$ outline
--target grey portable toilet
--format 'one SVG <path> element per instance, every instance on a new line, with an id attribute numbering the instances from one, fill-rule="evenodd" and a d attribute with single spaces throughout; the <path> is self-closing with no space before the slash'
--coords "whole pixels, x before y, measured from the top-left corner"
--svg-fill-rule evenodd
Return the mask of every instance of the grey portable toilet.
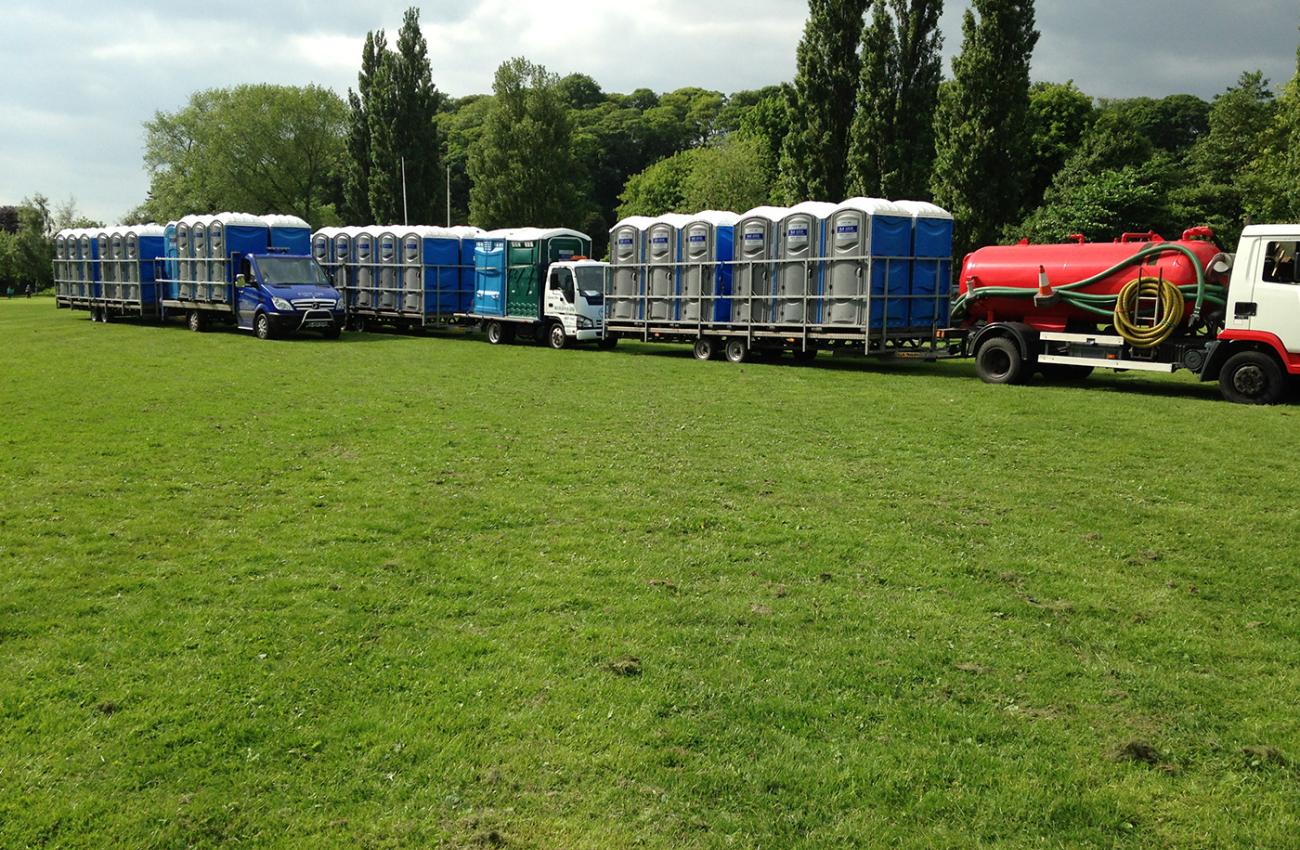
<path id="1" fill-rule="evenodd" d="M 57 233 L 54 241 L 55 247 L 55 263 L 54 267 L 55 273 L 56 295 L 63 298 L 69 294 L 65 282 L 67 278 L 67 245 L 68 229 L 62 229 Z"/>
<path id="2" fill-rule="evenodd" d="M 355 238 L 360 229 L 353 227 L 340 228 L 333 234 L 330 249 L 331 260 L 334 270 L 334 285 L 342 293 L 345 306 L 351 306 L 354 302 L 354 288 L 356 284 L 355 259 L 354 252 Z"/>
<path id="3" fill-rule="evenodd" d="M 399 285 L 398 268 L 401 262 L 399 240 L 392 228 L 384 228 L 377 238 L 377 260 L 379 264 L 377 279 L 377 306 L 379 310 L 394 311 L 398 308 L 398 293 Z"/>
<path id="4" fill-rule="evenodd" d="M 770 308 L 772 291 L 773 261 L 776 257 L 780 223 L 788 212 L 786 207 L 761 206 L 744 213 L 735 227 L 735 262 L 732 292 L 732 322 L 746 324 L 766 324 L 771 322 Z"/>
<path id="5" fill-rule="evenodd" d="M 208 262 L 206 266 L 206 276 L 208 281 L 232 281 L 241 272 L 238 268 L 227 273 L 226 264 L 226 259 L 228 255 L 225 225 L 221 217 L 215 217 L 207 223 L 208 233 Z M 224 295 L 224 286 L 220 290 Z"/>
<path id="6" fill-rule="evenodd" d="M 376 277 L 376 252 L 375 247 L 376 237 L 370 228 L 359 228 L 355 236 L 356 282 L 356 297 L 354 303 L 356 307 L 367 309 L 372 308 L 374 283 Z"/>
<path id="7" fill-rule="evenodd" d="M 193 253 L 193 245 L 191 233 L 191 228 L 194 216 L 184 216 L 176 222 L 175 228 L 176 250 L 177 248 L 178 298 L 185 300 L 192 299 L 194 294 L 193 284 L 194 276 L 194 270 L 192 261 Z"/>
<path id="8" fill-rule="evenodd" d="M 645 231 L 655 219 L 644 216 L 632 216 L 619 221 L 610 232 L 610 258 L 612 281 L 612 297 L 606 307 L 607 315 L 613 320 L 631 320 L 643 318 L 641 305 L 645 276 Z"/>
<path id="9" fill-rule="evenodd" d="M 773 321 L 778 324 L 799 324 L 817 321 L 820 292 L 824 270 L 826 224 L 837 206 L 826 202 L 807 201 L 790 208 L 780 224 L 780 236 L 777 245 L 776 275 L 773 296 Z"/>
<path id="10" fill-rule="evenodd" d="M 97 252 L 100 259 L 100 299 L 111 299 L 116 297 L 116 264 L 113 260 L 110 231 L 106 229 L 100 229 L 95 232 L 95 240 L 97 244 Z"/>
<path id="11" fill-rule="evenodd" d="M 732 260 L 733 229 L 740 216 L 730 211 L 707 210 L 694 215 L 682 228 L 681 319 L 685 322 L 699 322 L 701 318 L 707 323 L 730 320 L 729 287 L 719 286 L 723 281 L 730 282 L 730 268 L 719 268 L 719 264 Z"/>
<path id="12" fill-rule="evenodd" d="M 859 327 L 868 326 L 874 330 L 905 327 L 908 321 L 907 295 L 909 268 L 906 258 L 910 251 L 912 220 L 910 213 L 887 200 L 870 198 L 852 198 L 837 206 L 830 219 L 828 238 L 831 248 L 826 270 L 822 323 Z"/>
<path id="13" fill-rule="evenodd" d="M 206 300 L 211 300 L 212 294 L 211 287 L 207 285 L 209 278 L 207 261 L 209 256 L 207 230 L 208 221 L 201 217 L 197 217 L 190 227 L 192 256 L 198 260 L 193 264 L 195 285 L 197 297 Z"/>
<path id="14" fill-rule="evenodd" d="M 423 262 L 423 228 L 404 228 L 396 234 L 400 238 L 401 295 L 400 310 L 405 313 L 422 313 L 424 301 L 423 293 L 424 285 Z"/>
<path id="15" fill-rule="evenodd" d="M 652 220 L 646 229 L 646 258 L 648 274 L 648 320 L 674 322 L 680 320 L 680 307 L 679 303 L 681 266 L 681 227 L 690 221 L 690 217 L 679 214 L 666 214 Z"/>
<path id="16" fill-rule="evenodd" d="M 79 240 L 80 265 L 81 271 L 79 276 L 78 293 L 83 298 L 94 297 L 96 273 L 94 260 L 95 254 L 95 242 L 92 229 L 81 229 Z"/>

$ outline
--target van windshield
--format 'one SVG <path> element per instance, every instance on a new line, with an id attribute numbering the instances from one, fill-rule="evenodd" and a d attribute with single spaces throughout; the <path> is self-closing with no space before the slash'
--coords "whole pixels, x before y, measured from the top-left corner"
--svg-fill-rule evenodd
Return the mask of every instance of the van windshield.
<path id="1" fill-rule="evenodd" d="M 270 286 L 283 286 L 306 285 L 325 287 L 330 287 L 331 283 L 315 260 L 307 257 L 286 257 L 262 256 L 257 258 L 257 267 L 263 283 Z"/>
<path id="2" fill-rule="evenodd" d="M 586 301 L 593 306 L 603 304 L 604 284 L 604 269 L 591 267 L 585 268 L 576 268 L 577 287 Z"/>

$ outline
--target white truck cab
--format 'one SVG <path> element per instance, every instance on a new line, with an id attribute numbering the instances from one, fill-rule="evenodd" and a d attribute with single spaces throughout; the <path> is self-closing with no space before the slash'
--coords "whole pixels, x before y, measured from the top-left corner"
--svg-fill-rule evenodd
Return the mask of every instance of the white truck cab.
<path id="1" fill-rule="evenodd" d="M 594 341 L 606 348 L 614 341 L 612 337 L 607 341 L 604 330 L 604 295 L 609 264 L 587 259 L 576 258 L 552 263 L 548 271 L 543 300 L 544 319 L 548 323 L 547 342 L 554 348 L 562 348 L 571 341 L 583 342 Z"/>
<path id="2" fill-rule="evenodd" d="M 1300 225 L 1257 225 L 1247 227 L 1242 235 L 1232 267 L 1224 338 L 1244 338 L 1241 332 L 1266 335 L 1271 338 L 1257 340 L 1270 343 L 1280 354 L 1300 355 L 1300 274 L 1297 270 L 1296 255 L 1300 240 Z"/>

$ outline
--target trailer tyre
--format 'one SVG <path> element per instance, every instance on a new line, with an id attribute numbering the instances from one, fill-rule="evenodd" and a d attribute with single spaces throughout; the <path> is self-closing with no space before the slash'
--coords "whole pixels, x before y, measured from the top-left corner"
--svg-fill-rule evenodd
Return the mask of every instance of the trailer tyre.
<path id="1" fill-rule="evenodd" d="M 201 332 L 206 330 L 206 323 L 204 317 L 198 310 L 189 312 L 187 319 L 188 329 L 193 332 Z"/>
<path id="2" fill-rule="evenodd" d="M 254 332 L 256 337 L 260 340 L 270 340 L 274 336 L 269 318 L 265 313 L 258 313 L 254 321 Z"/>
<path id="3" fill-rule="evenodd" d="M 1232 356 L 1225 362 L 1220 374 L 1220 387 L 1222 395 L 1231 402 L 1246 404 L 1275 404 L 1282 400 L 1286 385 L 1283 373 L 1276 360 L 1270 355 L 1257 351 L 1243 351 Z"/>
<path id="4" fill-rule="evenodd" d="M 1022 382 L 1026 376 L 1026 364 L 1016 343 L 1009 339 L 1000 337 L 989 340 L 981 346 L 976 355 L 976 371 L 982 381 L 993 384 L 1016 384 Z"/>
<path id="5" fill-rule="evenodd" d="M 505 328 L 501 322 L 493 321 L 488 323 L 486 331 L 487 339 L 490 344 L 497 345 L 505 343 Z"/>
<path id="6" fill-rule="evenodd" d="M 547 341 L 550 347 L 557 350 L 565 348 L 568 338 L 564 328 L 562 324 L 558 322 L 553 322 L 549 327 L 547 334 Z"/>
<path id="7" fill-rule="evenodd" d="M 725 348 L 725 355 L 727 360 L 733 363 L 739 364 L 747 361 L 750 353 L 748 347 L 744 341 L 739 339 L 734 339 L 727 342 Z"/>
<path id="8" fill-rule="evenodd" d="M 715 354 L 715 342 L 711 339 L 702 337 L 696 340 L 693 346 L 692 353 L 696 360 L 707 361 L 713 358 Z"/>

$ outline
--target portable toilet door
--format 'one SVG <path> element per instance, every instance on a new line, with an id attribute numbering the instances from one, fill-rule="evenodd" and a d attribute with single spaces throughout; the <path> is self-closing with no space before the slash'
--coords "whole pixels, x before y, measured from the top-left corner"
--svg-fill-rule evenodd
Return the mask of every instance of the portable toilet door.
<path id="1" fill-rule="evenodd" d="M 337 228 L 322 228 L 311 236 L 311 255 L 322 268 L 328 271 L 332 268 L 333 262 L 332 257 L 333 237 L 337 232 Z"/>
<path id="2" fill-rule="evenodd" d="M 913 220 L 909 326 L 915 329 L 945 327 L 949 321 L 954 222 L 952 215 L 936 205 L 924 202 L 903 201 L 896 204 L 901 208 L 911 213 Z"/>
<path id="3" fill-rule="evenodd" d="M 110 241 L 113 270 L 113 281 L 112 298 L 119 301 L 127 301 L 132 300 L 129 287 L 130 277 L 125 237 L 124 233 L 119 229 L 115 228 L 110 231 Z"/>
<path id="4" fill-rule="evenodd" d="M 774 271 L 771 263 L 776 254 L 776 243 L 779 237 L 779 223 L 787 212 L 786 208 L 772 207 L 759 207 L 745 213 L 735 227 L 736 241 L 732 289 L 731 312 L 733 322 L 745 324 L 765 324 L 771 322 L 770 303 Z"/>
<path id="5" fill-rule="evenodd" d="M 905 328 L 909 320 L 908 314 L 909 264 L 911 219 L 908 213 L 892 203 L 881 199 L 853 198 L 838 206 L 831 218 L 831 257 L 826 274 L 825 309 L 826 323 L 836 325 L 866 326 L 873 330 L 895 330 Z"/>
<path id="6" fill-rule="evenodd" d="M 168 251 L 166 233 L 163 227 L 155 224 L 147 224 L 135 228 L 127 235 L 136 252 L 137 261 L 134 267 L 133 275 L 138 288 L 138 299 L 143 308 L 156 308 L 162 295 L 156 283 L 162 260 Z"/>
<path id="7" fill-rule="evenodd" d="M 228 267 L 227 258 L 229 254 L 228 240 L 225 225 L 220 219 L 214 219 L 208 225 L 207 243 L 208 247 L 208 261 L 206 265 L 206 279 L 210 281 L 233 282 L 236 276 L 240 273 L 240 269 Z M 225 290 L 224 285 L 221 289 L 223 295 Z"/>
<path id="8" fill-rule="evenodd" d="M 67 283 L 67 236 L 65 230 L 60 230 L 56 235 L 54 240 L 55 250 L 55 257 L 54 270 L 56 298 L 61 300 L 68 296 Z"/>
<path id="9" fill-rule="evenodd" d="M 674 214 L 669 214 L 656 219 L 647 227 L 646 254 L 648 277 L 648 317 L 650 321 L 663 322 L 677 321 L 681 315 L 678 297 L 680 293 L 681 248 L 679 227 L 687 222 L 687 217 Z"/>
<path id="10" fill-rule="evenodd" d="M 610 260 L 612 276 L 610 300 L 606 308 L 608 316 L 614 320 L 627 321 L 644 318 L 642 299 L 645 294 L 645 230 L 654 220 L 644 216 L 633 216 L 616 223 L 610 234 Z"/>
<path id="11" fill-rule="evenodd" d="M 542 246 L 539 237 L 539 232 L 534 229 L 515 230 L 505 241 L 506 261 L 506 282 L 505 305 L 506 315 L 528 318 L 540 318 Z"/>
<path id="12" fill-rule="evenodd" d="M 191 224 L 191 237 L 194 273 L 195 287 L 198 299 L 206 301 L 220 300 L 224 287 L 215 286 L 210 264 L 209 223 L 203 220 L 197 220 Z"/>
<path id="13" fill-rule="evenodd" d="M 458 312 L 464 312 L 459 265 L 461 252 L 461 238 L 457 232 L 439 227 L 421 227 L 420 231 L 421 249 L 421 261 L 423 273 L 424 310 L 427 315 L 448 316 Z"/>
<path id="14" fill-rule="evenodd" d="M 681 228 L 683 248 L 682 287 L 682 321 L 687 322 L 725 322 L 730 320 L 730 297 L 731 269 L 725 263 L 731 260 L 734 226 L 739 217 L 731 212 L 710 210 L 699 213 Z"/>
<path id="15" fill-rule="evenodd" d="M 341 228 L 333 234 L 330 254 L 334 272 L 334 286 L 342 294 L 345 307 L 355 306 L 357 278 L 355 265 L 354 244 L 358 228 Z"/>
<path id="16" fill-rule="evenodd" d="M 99 261 L 99 276 L 100 286 L 96 297 L 100 299 L 109 299 L 115 297 L 115 277 L 116 271 L 112 258 L 111 236 L 107 230 L 100 230 L 95 233 L 95 255 Z"/>
<path id="17" fill-rule="evenodd" d="M 193 260 L 193 246 L 190 221 L 184 218 L 175 223 L 175 234 L 177 259 L 176 264 L 177 270 L 175 291 L 178 298 L 184 300 L 193 299 L 195 294 Z"/>
<path id="18" fill-rule="evenodd" d="M 141 304 L 140 289 L 140 263 L 139 240 L 136 234 L 132 230 L 121 234 L 124 256 L 123 273 L 121 277 L 120 285 L 123 299 L 134 304 Z"/>
<path id="19" fill-rule="evenodd" d="M 88 230 L 82 230 L 78 239 L 79 251 L 79 265 L 80 272 L 78 276 L 77 295 L 83 299 L 91 299 L 94 295 L 94 284 L 97 271 L 94 262 L 96 243 Z"/>
<path id="20" fill-rule="evenodd" d="M 375 257 L 375 236 L 369 229 L 363 229 L 355 236 L 356 268 L 356 288 L 355 307 L 362 309 L 371 309 L 374 303 L 374 288 L 376 276 Z"/>
<path id="21" fill-rule="evenodd" d="M 424 293 L 423 238 L 420 232 L 411 229 L 400 236 L 401 290 L 400 310 L 404 313 L 418 315 L 423 313 L 425 302 Z"/>
<path id="22" fill-rule="evenodd" d="M 400 303 L 400 295 L 401 283 L 399 275 L 399 267 L 401 262 L 399 238 L 393 232 L 386 230 L 377 237 L 377 244 L 379 266 L 377 282 L 377 308 L 383 311 L 396 311 Z"/>
<path id="23" fill-rule="evenodd" d="M 259 216 L 243 213 L 225 212 L 213 217 L 212 221 L 221 224 L 221 245 L 210 246 L 209 261 L 213 279 L 221 284 L 213 288 L 222 301 L 227 297 L 228 284 L 232 284 L 241 270 L 230 260 L 236 253 L 243 257 L 266 253 L 269 245 L 269 225 Z"/>
<path id="24" fill-rule="evenodd" d="M 781 222 L 778 242 L 778 259 L 773 298 L 773 320 L 779 324 L 799 324 L 816 322 L 819 316 L 818 303 L 823 283 L 825 247 L 825 222 L 835 210 L 834 204 L 810 201 L 794 205 Z"/>
<path id="25" fill-rule="evenodd" d="M 488 316 L 501 316 L 505 314 L 506 290 L 506 231 L 491 231 L 477 238 L 475 248 L 475 286 L 472 313 Z"/>

